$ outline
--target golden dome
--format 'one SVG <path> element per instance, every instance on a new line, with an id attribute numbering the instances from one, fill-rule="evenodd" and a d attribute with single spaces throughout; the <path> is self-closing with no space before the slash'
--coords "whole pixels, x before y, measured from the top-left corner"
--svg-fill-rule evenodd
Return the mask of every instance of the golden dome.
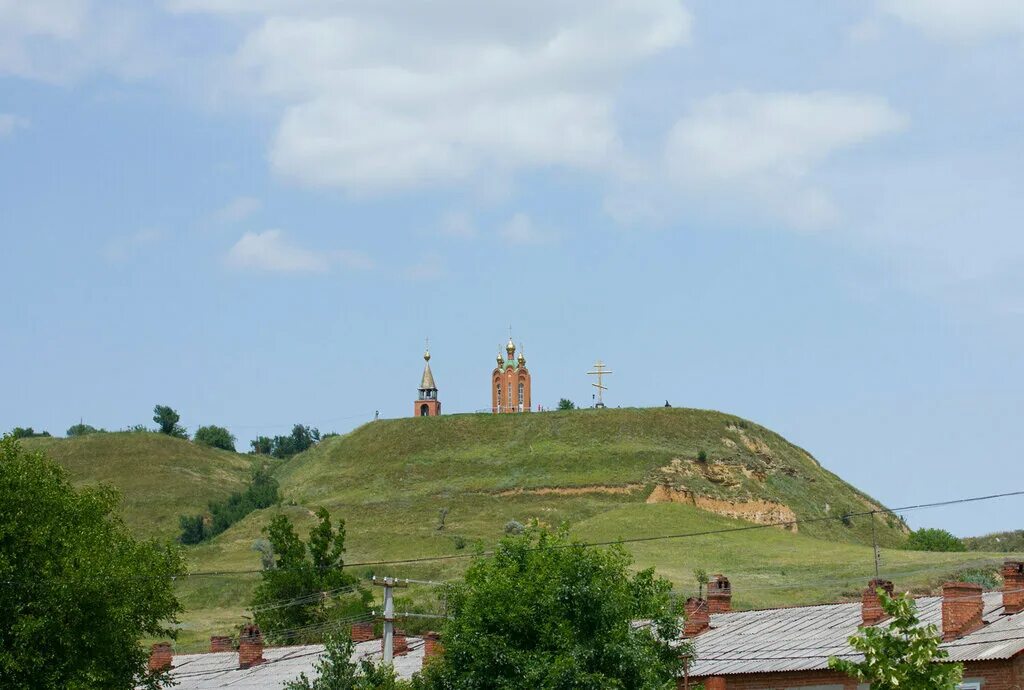
<path id="1" fill-rule="evenodd" d="M 499 347 L 499 348 L 496 359 L 499 367 L 504 363 L 504 359 L 501 353 L 500 346 Z"/>
<path id="2" fill-rule="evenodd" d="M 510 338 L 505 348 L 508 354 L 511 359 L 515 352 L 515 345 L 510 336 Z"/>
<path id="3" fill-rule="evenodd" d="M 525 357 L 523 350 L 522 344 L 520 344 L 520 351 L 518 357 L 518 363 L 520 367 L 524 367 L 526 362 Z"/>
<path id="4" fill-rule="evenodd" d="M 428 363 L 431 358 L 431 354 L 430 356 L 429 350 L 426 350 L 423 356 L 423 357 Z"/>

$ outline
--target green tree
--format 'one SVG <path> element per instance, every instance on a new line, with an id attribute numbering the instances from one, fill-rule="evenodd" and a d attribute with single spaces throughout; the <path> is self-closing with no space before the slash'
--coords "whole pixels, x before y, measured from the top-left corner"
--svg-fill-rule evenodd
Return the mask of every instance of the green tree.
<path id="1" fill-rule="evenodd" d="M 266 436 L 259 436 L 254 440 L 250 441 L 251 449 L 251 453 L 259 455 L 271 455 L 273 448 L 273 439 Z"/>
<path id="2" fill-rule="evenodd" d="M 172 578 L 184 572 L 183 560 L 176 547 L 134 539 L 116 511 L 120 501 L 117 491 L 105 486 L 74 489 L 64 469 L 40 452 L 27 452 L 10 436 L 0 439 L 0 585 L 0 687 L 58 689 L 157 687 L 161 677 L 146 672 L 148 652 L 141 643 L 143 637 L 173 637 L 176 615 L 182 609 L 173 592 Z"/>
<path id="3" fill-rule="evenodd" d="M 40 437 L 50 437 L 51 435 L 49 432 L 45 431 L 36 432 L 32 427 L 28 427 L 24 428 L 20 427 L 15 427 L 11 432 L 11 436 L 16 439 Z"/>
<path id="4" fill-rule="evenodd" d="M 957 663 L 941 663 L 949 655 L 939 647 L 941 640 L 935 625 L 921 626 L 913 600 L 905 596 L 890 597 L 884 590 L 878 589 L 882 608 L 890 618 L 887 625 L 862 627 L 858 634 L 851 637 L 848 642 L 854 650 L 864 655 L 864 661 L 854 662 L 833 657 L 829 659 L 829 667 L 870 685 L 873 690 L 955 690 L 962 679 L 963 666 Z"/>
<path id="5" fill-rule="evenodd" d="M 463 582 L 447 587 L 448 617 L 443 627 L 444 654 L 425 667 L 419 686 L 426 688 L 544 688 L 661 690 L 672 687 L 690 645 L 672 646 L 679 639 L 681 611 L 670 599 L 670 582 L 656 577 L 651 569 L 630 573 L 631 558 L 622 546 L 600 549 L 570 540 L 565 530 L 554 533 L 532 527 L 524 535 L 503 537 L 492 557 L 478 556 L 468 568 Z M 649 620 L 651 624 L 634 628 L 633 620 Z"/>
<path id="6" fill-rule="evenodd" d="M 226 428 L 214 425 L 200 426 L 196 431 L 193 438 L 194 442 L 212 447 L 235 452 L 235 438 Z"/>
<path id="7" fill-rule="evenodd" d="M 963 541 L 944 529 L 932 528 L 920 528 L 910 534 L 906 544 L 906 549 L 920 551 L 947 552 L 961 552 L 967 550 Z"/>
<path id="8" fill-rule="evenodd" d="M 301 540 L 288 517 L 283 514 L 276 515 L 264 531 L 272 549 L 272 567 L 264 569 L 252 600 L 252 607 L 257 623 L 271 640 L 275 640 L 275 631 L 300 628 L 326 623 L 334 619 L 365 612 L 372 598 L 371 593 L 355 588 L 356 579 L 343 570 L 345 530 L 344 520 L 334 527 L 328 511 L 322 507 L 315 512 L 318 522 L 312 527 L 307 543 Z M 305 636 L 287 638 L 290 643 L 317 640 L 319 634 L 312 632 Z M 348 590 L 337 597 L 321 595 L 339 589 Z M 284 600 L 296 601 L 294 605 L 280 606 L 276 604 Z"/>
<path id="9" fill-rule="evenodd" d="M 320 434 L 318 429 L 299 424 L 295 424 L 290 435 L 273 437 L 271 455 L 282 459 L 291 457 L 310 448 L 320 440 Z"/>
<path id="10" fill-rule="evenodd" d="M 178 424 L 180 417 L 178 413 L 169 406 L 159 405 L 155 405 L 153 420 L 158 426 L 158 431 L 163 434 L 174 436 L 180 438 L 187 438 L 187 432 L 185 428 Z"/>
<path id="11" fill-rule="evenodd" d="M 66 434 L 67 437 L 75 437 L 88 435 L 98 433 L 105 433 L 105 429 L 98 429 L 90 425 L 81 423 L 72 426 L 67 429 Z"/>
<path id="12" fill-rule="evenodd" d="M 369 660 L 363 659 L 358 664 L 352 661 L 354 645 L 348 636 L 334 634 L 326 635 L 324 654 L 316 665 L 317 674 L 312 682 L 304 673 L 297 679 L 285 685 L 287 690 L 400 690 L 411 687 L 408 683 L 398 680 L 392 666 L 374 666 Z"/>
<path id="13" fill-rule="evenodd" d="M 557 410 L 573 410 L 577 408 L 574 402 L 570 400 L 565 398 L 561 398 L 558 403 Z"/>

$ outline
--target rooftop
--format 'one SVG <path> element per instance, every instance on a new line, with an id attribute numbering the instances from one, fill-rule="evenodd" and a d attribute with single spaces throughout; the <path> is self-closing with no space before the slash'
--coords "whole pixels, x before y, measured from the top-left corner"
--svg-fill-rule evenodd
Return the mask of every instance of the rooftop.
<path id="1" fill-rule="evenodd" d="M 861 602 L 711 614 L 711 628 L 694 638 L 697 660 L 690 669 L 690 675 L 700 677 L 720 675 L 814 670 L 827 669 L 830 655 L 857 661 L 863 657 L 851 651 L 846 639 L 856 633 L 861 622 Z M 950 661 L 971 661 L 1009 658 L 1024 650 L 1024 613 L 1004 616 L 1001 592 L 988 592 L 983 595 L 983 628 L 940 646 L 949 653 Z M 933 624 L 942 629 L 941 596 L 916 598 L 919 619 L 924 625 Z"/>
<path id="2" fill-rule="evenodd" d="M 317 676 L 315 667 L 324 652 L 324 645 L 317 644 L 285 647 L 267 647 L 262 651 L 266 662 L 247 669 L 239 669 L 238 651 L 210 653 L 175 655 L 172 663 L 171 676 L 175 690 L 207 690 L 216 688 L 261 689 L 281 688 L 304 672 L 311 679 Z M 424 639 L 416 637 L 407 637 L 408 653 L 394 657 L 394 668 L 399 678 L 408 679 L 422 668 L 424 656 Z M 379 663 L 382 657 L 381 640 L 377 639 L 355 644 L 353 660 L 367 659 Z"/>

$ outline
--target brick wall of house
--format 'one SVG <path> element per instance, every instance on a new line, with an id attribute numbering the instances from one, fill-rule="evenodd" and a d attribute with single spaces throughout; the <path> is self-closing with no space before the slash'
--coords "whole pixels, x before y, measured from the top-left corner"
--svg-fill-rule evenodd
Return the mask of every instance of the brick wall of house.
<path id="1" fill-rule="evenodd" d="M 820 686 L 841 687 L 845 690 L 857 690 L 863 686 L 844 675 L 829 671 L 807 671 L 803 672 L 753 674 L 720 676 L 713 678 L 690 678 L 690 688 L 704 682 L 706 690 L 784 690 Z M 964 681 L 982 680 L 982 690 L 1021 690 L 1024 686 L 1024 656 L 1013 660 L 1001 660 L 985 662 L 965 662 Z M 684 689 L 684 679 L 679 679 L 677 686 L 680 690 Z"/>

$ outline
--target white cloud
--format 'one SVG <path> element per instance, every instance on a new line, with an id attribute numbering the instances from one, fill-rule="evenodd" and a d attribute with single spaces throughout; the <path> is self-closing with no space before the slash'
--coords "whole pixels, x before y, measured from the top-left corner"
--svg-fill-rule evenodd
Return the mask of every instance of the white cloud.
<path id="1" fill-rule="evenodd" d="M 879 0 L 882 10 L 936 38 L 956 42 L 974 42 L 1001 36 L 1024 36 L 1024 3 L 1019 0 Z"/>
<path id="2" fill-rule="evenodd" d="M 907 119 L 889 106 L 885 100 L 873 96 L 828 92 L 792 93 L 766 93 L 734 92 L 713 96 L 697 103 L 689 114 L 677 121 L 669 134 L 664 155 L 669 178 L 692 193 L 725 194 L 732 199 L 744 199 L 784 219 L 793 226 L 804 229 L 820 227 L 833 221 L 838 214 L 827 192 L 815 185 L 812 174 L 835 154 L 906 126 Z"/>
<path id="3" fill-rule="evenodd" d="M 476 237 L 477 231 L 472 217 L 467 212 L 461 211 L 450 211 L 443 216 L 440 223 L 440 231 L 442 235 L 455 238 L 464 239 L 470 239 Z"/>
<path id="4" fill-rule="evenodd" d="M 110 262 L 126 262 L 148 247 L 156 244 L 164 238 L 163 232 L 157 229 L 147 228 L 127 236 L 117 237 L 108 241 L 104 247 L 103 254 Z"/>
<path id="5" fill-rule="evenodd" d="M 229 266 L 239 269 L 252 269 L 276 272 L 323 272 L 328 269 L 330 263 L 326 255 L 308 250 L 289 243 L 283 236 L 280 230 L 268 230 L 261 233 L 247 232 L 232 246 L 227 255 L 226 262 Z"/>
<path id="6" fill-rule="evenodd" d="M 12 134 L 19 129 L 27 128 L 30 124 L 28 119 L 14 114 L 6 113 L 0 113 L 0 137 L 4 137 Z"/>
<path id="7" fill-rule="evenodd" d="M 349 250 L 315 251 L 304 248 L 289 242 L 280 230 L 274 229 L 261 232 L 247 232 L 229 249 L 224 261 L 230 268 L 287 273 L 322 273 L 328 271 L 332 265 L 341 265 L 347 268 L 358 270 L 367 270 L 373 268 L 374 264 L 368 256 L 361 252 Z"/>
<path id="8" fill-rule="evenodd" d="M 405 273 L 405 277 L 410 280 L 417 281 L 428 281 L 437 280 L 445 276 L 447 272 L 444 261 L 441 256 L 435 253 L 429 253 L 422 258 L 419 262 L 406 269 Z"/>
<path id="9" fill-rule="evenodd" d="M 143 4 L 126 0 L 105 0 L 101 3 L 94 0 L 0 0 L 0 75 L 9 74 L 20 77 L 53 82 L 63 82 L 95 70 L 107 70 L 119 76 L 136 77 L 152 72 L 157 61 L 159 34 L 154 35 L 147 27 L 152 11 Z"/>
<path id="10" fill-rule="evenodd" d="M 233 199 L 224 206 L 214 212 L 212 217 L 215 222 L 221 224 L 231 224 L 240 222 L 249 218 L 262 208 L 262 202 L 257 198 L 246 196 L 240 196 Z"/>
<path id="11" fill-rule="evenodd" d="M 691 18 L 677 0 L 529 0 L 517 3 L 481 3 L 476 0 L 447 0 L 431 3 L 384 0 L 370 3 L 181 0 L 172 7 L 181 12 L 248 13 L 254 25 L 235 56 L 236 82 L 252 97 L 273 99 L 282 104 L 283 114 L 271 147 L 270 159 L 277 172 L 312 186 L 334 186 L 361 193 L 471 180 L 482 168 L 509 171 L 547 166 L 562 166 L 590 170 L 603 168 L 618 155 L 620 145 L 612 114 L 614 92 L 625 71 L 637 62 L 686 41 Z"/>
<path id="12" fill-rule="evenodd" d="M 539 228 L 529 215 L 521 212 L 516 214 L 511 218 L 500 228 L 499 233 L 509 243 L 524 245 L 529 244 L 544 244 L 552 241 L 556 238 L 553 233 L 546 229 Z"/>

